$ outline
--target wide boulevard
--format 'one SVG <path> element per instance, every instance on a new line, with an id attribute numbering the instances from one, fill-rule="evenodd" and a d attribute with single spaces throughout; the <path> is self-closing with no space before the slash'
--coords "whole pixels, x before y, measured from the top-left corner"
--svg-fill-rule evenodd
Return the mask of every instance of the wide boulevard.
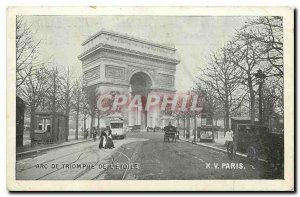
<path id="1" fill-rule="evenodd" d="M 224 152 L 217 151 L 212 149 L 180 140 L 176 142 L 164 142 L 163 137 L 163 133 L 153 133 L 142 132 L 138 133 L 129 133 L 125 139 L 121 140 L 114 140 L 115 145 L 114 149 L 98 149 L 99 139 L 95 142 L 91 141 L 23 156 L 18 158 L 16 167 L 17 171 L 16 178 L 23 180 L 38 180 L 42 179 L 51 180 L 121 180 L 125 179 L 130 180 L 189 180 L 226 179 L 269 179 L 280 178 L 273 168 L 263 162 L 251 163 L 247 159 L 238 157 L 231 161 Z"/>

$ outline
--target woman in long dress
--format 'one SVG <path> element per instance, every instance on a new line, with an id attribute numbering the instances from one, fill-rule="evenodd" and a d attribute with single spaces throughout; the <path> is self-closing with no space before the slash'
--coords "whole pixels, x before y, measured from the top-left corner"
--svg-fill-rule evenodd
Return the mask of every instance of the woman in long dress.
<path id="1" fill-rule="evenodd" d="M 100 138 L 99 149 L 104 148 L 106 144 L 107 139 L 107 135 L 105 131 L 106 130 L 103 130 L 100 135 Z"/>
<path id="2" fill-rule="evenodd" d="M 114 148 L 114 144 L 112 138 L 112 130 L 111 132 L 110 127 L 109 129 L 107 139 L 106 146 L 105 144 L 105 149 L 109 149 Z"/>

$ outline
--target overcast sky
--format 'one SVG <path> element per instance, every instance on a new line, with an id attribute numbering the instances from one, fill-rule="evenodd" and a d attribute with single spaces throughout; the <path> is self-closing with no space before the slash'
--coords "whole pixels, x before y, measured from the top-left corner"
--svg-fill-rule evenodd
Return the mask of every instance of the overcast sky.
<path id="1" fill-rule="evenodd" d="M 198 68 L 202 66 L 210 52 L 214 51 L 223 46 L 233 35 L 236 29 L 240 28 L 244 24 L 245 18 L 241 17 L 193 17 L 159 16 L 26 16 L 25 20 L 31 23 L 36 32 L 35 36 L 42 41 L 40 48 L 41 58 L 46 59 L 52 57 L 55 63 L 61 66 L 70 66 L 73 78 L 81 75 L 81 63 L 77 57 L 81 52 L 81 43 L 89 36 L 99 31 L 103 28 L 107 30 L 128 34 L 137 37 L 153 41 L 158 43 L 173 44 L 177 50 L 178 55 L 181 61 L 177 68 L 175 79 L 175 88 L 178 90 L 186 90 L 193 86 L 193 81 L 198 72 Z"/>

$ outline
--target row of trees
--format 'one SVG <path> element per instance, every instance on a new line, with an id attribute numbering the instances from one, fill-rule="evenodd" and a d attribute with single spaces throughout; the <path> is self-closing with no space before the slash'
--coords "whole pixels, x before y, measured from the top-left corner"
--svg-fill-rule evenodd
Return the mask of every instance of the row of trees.
<path id="1" fill-rule="evenodd" d="M 283 117 L 283 38 L 283 24 L 282 17 L 267 17 L 258 17 L 247 20 L 242 28 L 237 30 L 233 38 L 221 48 L 210 55 L 205 65 L 202 66 L 197 85 L 195 89 L 202 94 L 204 93 L 210 97 L 209 102 L 210 110 L 212 115 L 220 114 L 224 114 L 225 120 L 224 125 L 225 129 L 229 129 L 229 120 L 232 115 L 249 115 L 253 123 L 257 114 L 257 97 L 260 80 L 257 76 L 257 71 L 260 69 L 265 76 L 262 89 L 263 95 L 262 99 L 264 119 L 266 121 L 272 116 L 277 115 Z"/>
<path id="2" fill-rule="evenodd" d="M 283 96 L 283 24 L 282 17 L 256 17 L 247 20 L 242 28 L 236 30 L 235 35 L 221 48 L 211 53 L 204 65 L 201 65 L 196 85 L 191 92 L 198 95 L 198 105 L 202 108 L 202 112 L 198 113 L 187 111 L 179 111 L 173 112 L 166 110 L 164 114 L 174 116 L 177 120 L 179 126 L 179 120 L 183 120 L 183 129 L 189 133 L 190 127 L 190 120 L 194 119 L 194 128 L 196 128 L 196 119 L 204 113 L 208 116 L 212 117 L 216 126 L 218 119 L 224 119 L 224 126 L 225 130 L 230 128 L 229 121 L 231 116 L 249 116 L 253 124 L 258 113 L 258 100 L 259 84 L 263 81 L 262 92 L 263 122 L 268 123 L 271 118 L 283 118 L 284 107 Z M 264 79 L 260 79 L 256 76 L 259 69 L 264 75 Z"/>
<path id="3" fill-rule="evenodd" d="M 17 95 L 25 101 L 26 107 L 26 112 L 30 117 L 30 131 L 32 135 L 34 129 L 35 117 L 36 111 L 51 111 L 53 115 L 58 112 L 63 112 L 67 117 L 68 122 L 69 120 L 70 114 L 74 114 L 76 118 L 76 139 L 78 139 L 78 128 L 80 116 L 83 116 L 84 122 L 84 126 L 86 129 L 86 120 L 91 111 L 88 102 L 86 94 L 83 90 L 82 78 L 75 79 L 71 81 L 71 79 L 69 67 L 63 67 L 64 69 L 59 70 L 57 66 L 53 63 L 48 61 L 39 61 L 39 48 L 42 43 L 42 40 L 34 40 L 36 38 L 31 26 L 27 24 L 23 17 L 17 16 L 16 25 L 16 81 Z M 67 124 L 66 140 L 68 140 L 69 124 Z M 55 123 L 52 128 L 55 129 Z"/>

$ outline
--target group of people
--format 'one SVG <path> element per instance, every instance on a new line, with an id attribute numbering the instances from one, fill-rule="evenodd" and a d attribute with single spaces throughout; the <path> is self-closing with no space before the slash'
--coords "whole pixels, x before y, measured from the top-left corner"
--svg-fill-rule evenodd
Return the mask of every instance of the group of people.
<path id="1" fill-rule="evenodd" d="M 114 144 L 112 138 L 112 132 L 109 126 L 107 126 L 102 132 L 101 130 L 100 137 L 99 149 L 103 148 L 105 149 L 109 149 L 114 148 Z"/>
<path id="2" fill-rule="evenodd" d="M 95 127 L 92 128 L 91 131 L 90 131 L 93 138 L 94 143 L 95 142 L 98 134 L 100 133 L 100 141 L 99 146 L 100 150 L 102 148 L 109 149 L 114 148 L 113 138 L 112 136 L 112 132 L 109 126 L 108 125 L 105 129 L 100 132 L 100 129 L 98 129 Z M 89 134 L 89 130 L 88 128 L 83 132 L 84 136 L 84 139 L 87 139 Z"/>
<path id="3" fill-rule="evenodd" d="M 96 141 L 96 137 L 98 134 L 100 130 L 100 129 L 95 128 L 97 127 L 92 127 L 91 131 L 90 131 L 92 136 L 94 140 L 95 141 Z M 84 129 L 84 139 L 87 139 L 89 135 L 89 129 L 88 127 L 85 131 Z"/>

